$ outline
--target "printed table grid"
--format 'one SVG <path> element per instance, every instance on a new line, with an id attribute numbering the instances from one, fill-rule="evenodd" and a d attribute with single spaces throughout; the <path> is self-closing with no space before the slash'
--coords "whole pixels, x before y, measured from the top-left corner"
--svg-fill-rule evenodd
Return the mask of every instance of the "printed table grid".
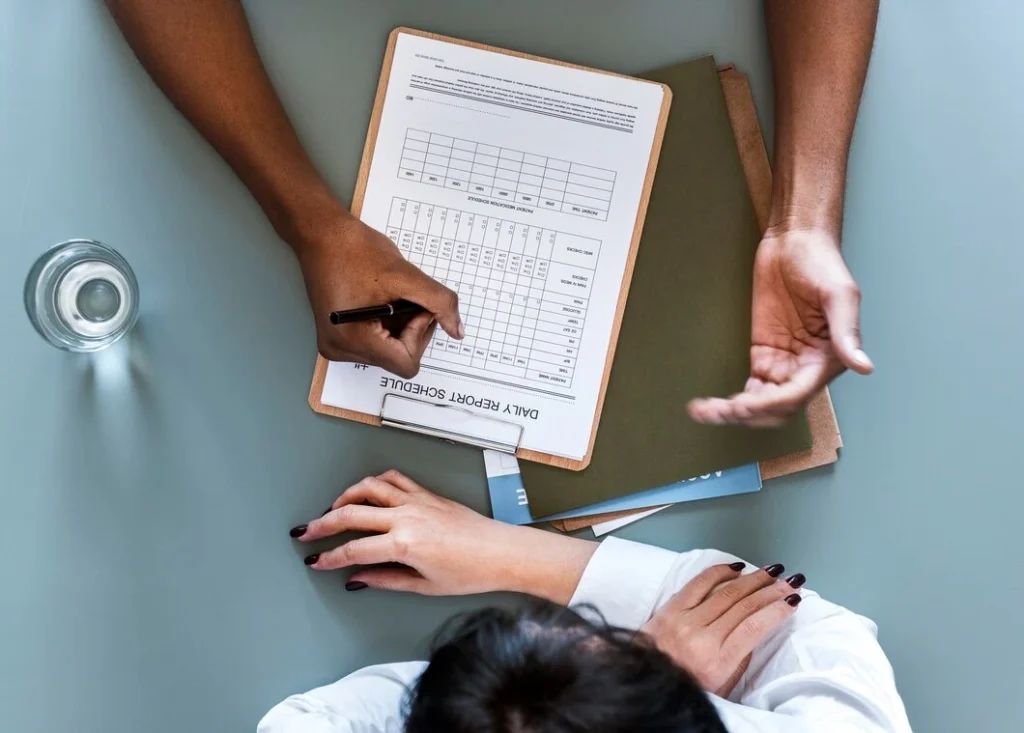
<path id="1" fill-rule="evenodd" d="M 438 327 L 425 356 L 429 359 L 478 368 L 489 372 L 567 388 L 572 384 L 600 249 L 599 240 L 464 211 L 393 197 L 386 233 L 408 260 L 458 294 L 466 335 L 462 341 L 451 339 Z"/>
<path id="2" fill-rule="evenodd" d="M 493 200 L 514 202 L 606 221 L 617 174 L 612 171 L 409 128 L 406 133 L 398 174 L 399 178 L 462 191 Z"/>

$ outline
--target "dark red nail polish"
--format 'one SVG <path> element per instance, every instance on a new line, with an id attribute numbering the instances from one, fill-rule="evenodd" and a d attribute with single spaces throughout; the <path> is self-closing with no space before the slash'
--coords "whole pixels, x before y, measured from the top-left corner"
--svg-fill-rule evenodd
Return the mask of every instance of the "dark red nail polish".
<path id="1" fill-rule="evenodd" d="M 785 602 L 792 607 L 795 607 L 799 605 L 802 599 L 800 595 L 796 594 L 791 594 L 784 599 Z"/>
<path id="2" fill-rule="evenodd" d="M 348 581 L 345 586 L 345 590 L 351 592 L 362 590 L 369 586 L 364 582 L 358 581 Z"/>
<path id="3" fill-rule="evenodd" d="M 310 566 L 316 563 L 320 557 L 320 553 L 316 553 L 309 555 L 304 558 L 304 565 Z"/>
<path id="4" fill-rule="evenodd" d="M 801 573 L 797 573 L 786 579 L 786 583 L 788 583 L 792 588 L 797 589 L 804 585 L 806 581 L 806 577 Z"/>
<path id="5" fill-rule="evenodd" d="M 730 570 L 737 572 L 743 570 L 746 565 L 744 562 L 734 562 L 728 566 Z"/>
<path id="6" fill-rule="evenodd" d="M 302 524 L 292 528 L 289 532 L 290 538 L 300 538 L 306 533 L 308 524 Z"/>
<path id="7" fill-rule="evenodd" d="M 775 563 L 765 568 L 765 572 L 770 576 L 774 578 L 778 577 L 783 573 L 785 569 L 783 565 Z"/>

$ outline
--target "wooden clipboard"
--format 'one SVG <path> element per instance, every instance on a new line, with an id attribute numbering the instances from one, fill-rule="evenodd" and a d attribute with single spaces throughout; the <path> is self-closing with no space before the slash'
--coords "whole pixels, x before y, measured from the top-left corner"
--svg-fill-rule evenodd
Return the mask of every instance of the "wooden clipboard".
<path id="1" fill-rule="evenodd" d="M 763 231 L 768 223 L 771 197 L 772 173 L 754 103 L 747 77 L 730 65 L 718 69 L 729 117 L 736 139 L 738 151 L 750 191 L 758 224 Z M 812 445 L 811 449 L 760 462 L 760 467 L 763 481 L 834 463 L 838 460 L 838 452 L 843 443 L 829 391 L 825 389 L 811 400 L 807 409 Z M 553 527 L 564 532 L 577 531 L 599 523 L 643 513 L 655 507 L 598 514 L 549 522 Z"/>
<path id="2" fill-rule="evenodd" d="M 599 424 L 610 372 L 648 204 L 672 99 L 672 91 L 666 84 L 656 84 L 663 89 L 663 99 L 645 178 L 612 327 L 609 349 L 607 354 L 587 451 L 581 461 L 537 451 L 520 448 L 515 452 L 517 458 L 577 471 L 582 470 L 589 465 Z M 650 84 L 656 83 L 615 73 L 404 27 L 398 27 L 390 33 L 351 206 L 352 215 L 360 215 L 374 153 L 396 46 L 400 35 L 406 34 L 560 66 L 635 80 Z M 329 362 L 322 355 L 318 355 L 309 396 L 309 404 L 315 412 L 377 426 L 382 426 L 382 416 L 335 407 L 321 402 Z"/>

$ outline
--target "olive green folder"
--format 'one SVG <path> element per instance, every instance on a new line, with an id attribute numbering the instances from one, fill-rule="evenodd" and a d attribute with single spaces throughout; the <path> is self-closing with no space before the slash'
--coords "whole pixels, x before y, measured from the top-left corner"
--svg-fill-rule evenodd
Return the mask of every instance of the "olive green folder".
<path id="1" fill-rule="evenodd" d="M 756 430 L 741 427 L 699 425 L 687 417 L 686 404 L 696 396 L 725 396 L 741 390 L 749 374 L 752 269 L 760 233 L 714 60 L 709 56 L 640 75 L 672 87 L 673 103 L 651 196 L 591 462 L 585 470 L 576 472 L 524 461 L 520 465 L 533 517 L 543 517 L 714 471 L 808 449 L 812 443 L 804 414 L 780 429 Z"/>

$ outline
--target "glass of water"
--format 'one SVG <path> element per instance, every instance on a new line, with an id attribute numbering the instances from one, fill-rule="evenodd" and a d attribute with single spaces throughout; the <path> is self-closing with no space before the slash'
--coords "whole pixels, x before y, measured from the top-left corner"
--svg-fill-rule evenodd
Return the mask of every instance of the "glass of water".
<path id="1" fill-rule="evenodd" d="M 93 352 L 112 345 L 132 329 L 138 317 L 139 288 L 134 273 L 125 259 L 113 249 L 93 240 L 77 239 L 58 244 L 43 254 L 32 267 L 26 280 L 24 294 L 26 310 L 34 327 L 43 338 L 56 347 L 74 352 Z"/>

